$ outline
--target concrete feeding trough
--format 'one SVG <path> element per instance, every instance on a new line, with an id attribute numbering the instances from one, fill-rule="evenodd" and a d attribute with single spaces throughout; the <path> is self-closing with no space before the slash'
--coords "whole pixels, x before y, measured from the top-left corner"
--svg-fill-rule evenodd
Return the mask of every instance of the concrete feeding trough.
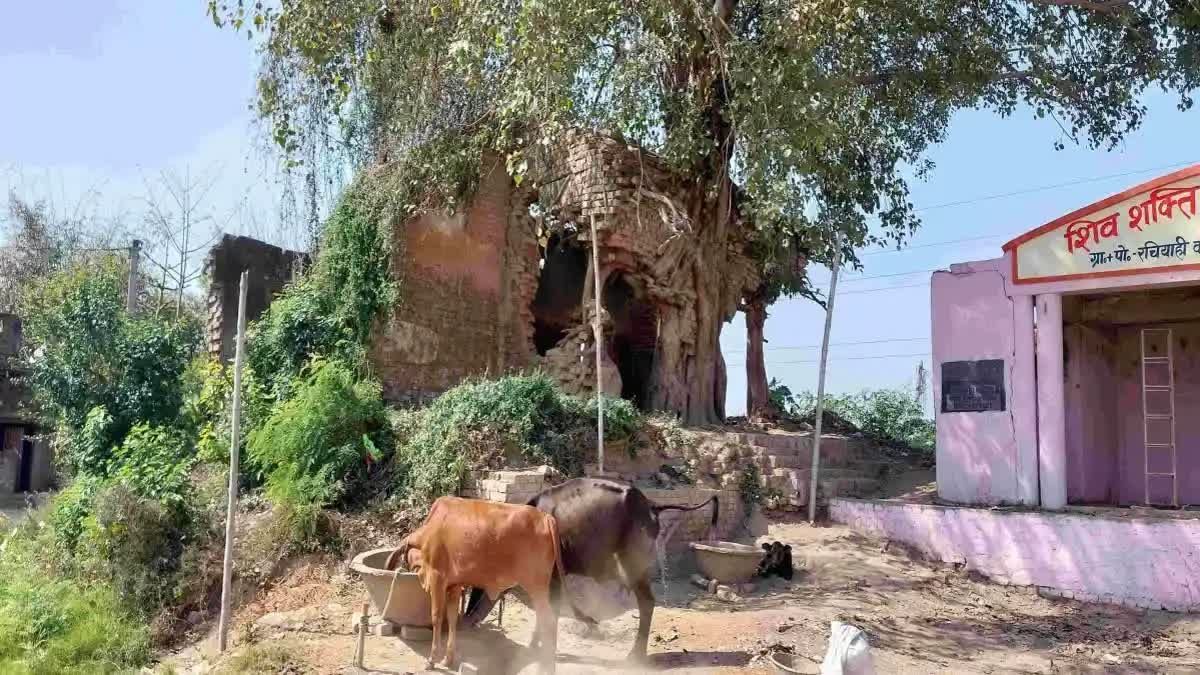
<path id="1" fill-rule="evenodd" d="M 690 543 L 690 547 L 695 551 L 697 564 L 706 577 L 728 584 L 742 583 L 750 580 L 754 575 L 763 556 L 763 550 L 753 546 L 723 541 L 702 541 Z"/>
<path id="2" fill-rule="evenodd" d="M 416 574 L 402 571 L 395 580 L 395 589 L 386 615 L 380 618 L 398 626 L 432 627 L 430 596 L 423 589 Z M 386 548 L 364 552 L 355 557 L 350 567 L 361 576 L 371 601 L 376 611 L 382 614 L 396 573 L 385 568 L 387 558 L 396 548 Z"/>
<path id="3" fill-rule="evenodd" d="M 817 675 L 820 671 L 820 665 L 804 656 L 792 654 L 780 651 L 772 651 L 768 658 L 775 672 L 780 675 Z"/>

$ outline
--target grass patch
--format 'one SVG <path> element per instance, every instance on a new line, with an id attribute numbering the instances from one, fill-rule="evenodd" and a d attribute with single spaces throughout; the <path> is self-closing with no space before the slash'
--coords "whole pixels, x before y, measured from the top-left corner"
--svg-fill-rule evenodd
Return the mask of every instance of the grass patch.
<path id="1" fill-rule="evenodd" d="M 294 657 L 294 650 L 286 646 L 277 644 L 252 644 L 227 659 L 213 671 L 215 675 L 274 675 L 278 673 L 295 673 L 304 672 L 303 663 Z"/>
<path id="2" fill-rule="evenodd" d="M 35 517 L 6 533 L 0 552 L 0 672 L 13 675 L 90 674 L 120 673 L 135 670 L 151 658 L 150 632 L 138 617 L 126 609 L 115 589 L 105 583 L 82 583 L 75 579 L 54 576 L 39 554 L 54 550 L 53 543 L 44 528 L 37 526 Z"/>

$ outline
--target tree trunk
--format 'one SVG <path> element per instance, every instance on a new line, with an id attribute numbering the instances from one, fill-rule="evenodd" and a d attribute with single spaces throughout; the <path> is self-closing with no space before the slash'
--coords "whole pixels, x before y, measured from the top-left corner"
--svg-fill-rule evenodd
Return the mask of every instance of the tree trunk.
<path id="1" fill-rule="evenodd" d="M 691 50 L 678 55 L 668 69 L 668 87 L 684 91 L 697 81 L 706 82 L 712 94 L 700 120 L 713 142 L 711 151 L 697 160 L 692 173 L 697 179 L 691 191 L 689 213 L 694 236 L 688 239 L 689 254 L 679 256 L 678 283 L 694 299 L 689 306 L 675 306 L 661 314 L 659 358 L 655 366 L 653 408 L 678 412 L 686 425 L 704 425 L 724 422 L 725 372 L 719 341 L 722 324 L 733 317 L 742 290 L 733 298 L 725 274 L 728 263 L 729 239 L 734 227 L 733 185 L 730 176 L 734 132 L 724 110 L 730 96 L 721 60 L 717 57 L 738 0 L 713 0 L 710 26 L 694 26 L 696 39 Z M 695 118 L 679 120 L 668 117 L 666 126 L 695 124 Z M 718 44 L 704 45 L 705 40 L 715 40 Z"/>
<path id="2" fill-rule="evenodd" d="M 763 332 L 767 315 L 765 303 L 760 299 L 748 301 L 744 308 L 747 338 L 746 355 L 747 398 L 746 406 L 747 416 L 753 420 L 767 419 L 775 416 L 778 412 L 771 403 L 769 395 L 769 387 L 765 365 Z"/>

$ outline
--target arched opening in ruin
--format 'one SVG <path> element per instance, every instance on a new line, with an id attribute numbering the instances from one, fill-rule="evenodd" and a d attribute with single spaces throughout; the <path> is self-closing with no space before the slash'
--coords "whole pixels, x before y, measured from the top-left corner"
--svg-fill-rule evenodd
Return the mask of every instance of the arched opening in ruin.
<path id="1" fill-rule="evenodd" d="M 610 356 L 617 365 L 622 381 L 621 397 L 631 401 L 640 409 L 647 410 L 650 406 L 650 389 L 658 340 L 658 317 L 656 307 L 646 300 L 622 274 L 616 273 L 609 280 L 605 286 L 602 300 L 613 321 L 612 333 L 608 340 Z"/>
<path id="2" fill-rule="evenodd" d="M 541 268 L 537 290 L 531 308 L 534 318 L 534 345 L 538 355 L 544 355 L 562 340 L 567 330 L 580 321 L 582 295 L 584 291 L 588 260 L 588 253 L 574 241 L 555 233 L 548 239 L 545 248 L 541 250 Z"/>

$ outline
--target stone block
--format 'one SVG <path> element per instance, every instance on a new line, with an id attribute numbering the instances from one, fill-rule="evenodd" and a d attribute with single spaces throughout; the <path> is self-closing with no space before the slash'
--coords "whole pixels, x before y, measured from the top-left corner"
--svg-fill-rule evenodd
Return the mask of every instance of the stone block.
<path id="1" fill-rule="evenodd" d="M 414 641 L 432 641 L 433 633 L 431 628 L 426 627 L 403 625 L 400 630 L 400 637 L 405 640 Z"/>
<path id="2" fill-rule="evenodd" d="M 460 663 L 459 670 L 459 675 L 479 675 L 480 669 L 473 664 L 464 661 Z"/>
<path id="3" fill-rule="evenodd" d="M 373 626 L 371 631 L 373 635 L 381 637 L 389 637 L 395 635 L 395 626 L 391 621 L 383 620 Z"/>

